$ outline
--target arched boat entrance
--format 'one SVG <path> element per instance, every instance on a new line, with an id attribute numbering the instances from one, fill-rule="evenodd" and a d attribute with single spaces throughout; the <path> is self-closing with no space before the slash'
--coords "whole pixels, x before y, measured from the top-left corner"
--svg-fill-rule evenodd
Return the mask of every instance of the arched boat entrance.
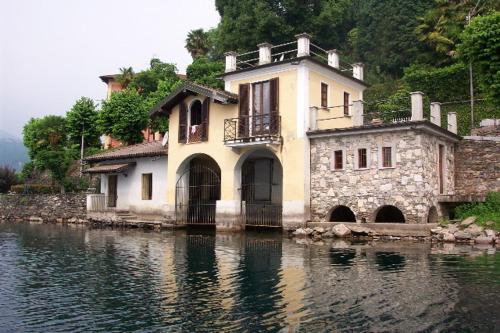
<path id="1" fill-rule="evenodd" d="M 178 224 L 195 225 L 211 225 L 215 226 L 216 206 L 217 200 L 220 200 L 221 188 L 221 171 L 215 160 L 206 155 L 199 155 L 190 160 L 187 168 L 182 171 L 176 184 L 176 220 Z"/>
<path id="2" fill-rule="evenodd" d="M 280 162 L 273 153 L 266 150 L 259 150 L 250 154 L 244 161 L 241 168 L 241 192 L 242 216 L 245 227 L 282 227 L 282 167 Z"/>

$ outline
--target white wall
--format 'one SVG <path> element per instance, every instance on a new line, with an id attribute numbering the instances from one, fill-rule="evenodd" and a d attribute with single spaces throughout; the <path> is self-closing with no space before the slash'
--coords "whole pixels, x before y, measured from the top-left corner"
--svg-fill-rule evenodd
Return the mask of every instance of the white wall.
<path id="1" fill-rule="evenodd" d="M 110 163 L 121 163 L 136 162 L 136 165 L 122 173 L 118 174 L 117 187 L 117 210 L 129 210 L 133 212 L 147 214 L 162 214 L 166 208 L 167 178 L 167 157 L 152 157 L 115 161 L 110 161 Z M 142 173 L 152 173 L 153 183 L 152 200 L 142 200 Z M 101 175 L 101 193 L 107 193 L 107 179 L 108 175 Z"/>

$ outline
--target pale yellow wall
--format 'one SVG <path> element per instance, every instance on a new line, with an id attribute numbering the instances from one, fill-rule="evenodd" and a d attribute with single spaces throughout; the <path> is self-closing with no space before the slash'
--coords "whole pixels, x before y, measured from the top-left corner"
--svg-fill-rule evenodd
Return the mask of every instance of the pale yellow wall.
<path id="1" fill-rule="evenodd" d="M 352 122 L 351 117 L 344 117 L 344 110 L 342 106 L 344 102 L 344 92 L 348 92 L 350 95 L 350 105 L 354 100 L 359 100 L 360 90 L 348 86 L 318 73 L 314 71 L 310 71 L 309 78 L 309 82 L 310 86 L 309 91 L 310 106 L 321 107 L 321 82 L 328 84 L 328 106 L 341 106 L 329 109 L 323 108 L 319 108 L 317 119 L 322 120 L 320 119 L 337 118 L 330 120 L 318 121 L 317 129 L 326 129 L 352 127 Z"/>

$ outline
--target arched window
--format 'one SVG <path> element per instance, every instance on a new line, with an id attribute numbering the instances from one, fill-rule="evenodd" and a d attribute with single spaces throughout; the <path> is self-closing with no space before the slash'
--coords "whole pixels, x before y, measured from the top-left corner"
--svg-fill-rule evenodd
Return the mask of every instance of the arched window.
<path id="1" fill-rule="evenodd" d="M 403 213 L 397 207 L 390 205 L 380 207 L 376 215 L 375 222 L 397 223 L 404 223 L 405 219 Z"/>
<path id="2" fill-rule="evenodd" d="M 199 125 L 202 123 L 202 104 L 199 100 L 195 100 L 191 103 L 190 110 L 190 126 Z"/>
<path id="3" fill-rule="evenodd" d="M 427 221 L 427 223 L 438 223 L 438 214 L 437 210 L 435 206 L 432 206 L 429 210 Z"/>
<path id="4" fill-rule="evenodd" d="M 356 222 L 355 214 L 354 214 L 350 208 L 346 206 L 340 205 L 333 209 L 330 215 L 330 222 Z"/>

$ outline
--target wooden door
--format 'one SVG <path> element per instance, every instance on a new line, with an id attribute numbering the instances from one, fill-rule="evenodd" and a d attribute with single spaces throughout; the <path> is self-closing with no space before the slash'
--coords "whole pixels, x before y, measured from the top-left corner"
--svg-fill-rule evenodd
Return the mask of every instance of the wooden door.
<path id="1" fill-rule="evenodd" d="M 109 175 L 108 178 L 108 198 L 107 203 L 108 201 L 108 207 L 116 207 L 117 195 L 117 175 Z"/>

